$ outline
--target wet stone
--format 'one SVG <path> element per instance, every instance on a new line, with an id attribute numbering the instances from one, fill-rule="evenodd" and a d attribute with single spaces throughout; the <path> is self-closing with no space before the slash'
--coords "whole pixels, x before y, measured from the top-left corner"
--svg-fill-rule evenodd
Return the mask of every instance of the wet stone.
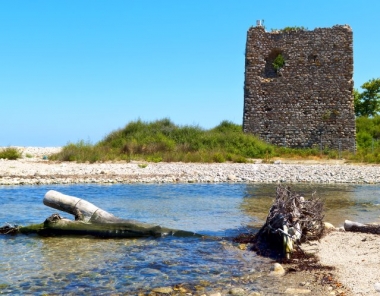
<path id="1" fill-rule="evenodd" d="M 281 265 L 282 264 L 276 263 L 272 266 L 272 268 L 270 274 L 270 275 L 275 276 L 283 276 L 285 274 L 285 270 L 284 269 Z"/>
<path id="2" fill-rule="evenodd" d="M 232 288 L 229 292 L 230 295 L 242 296 L 246 295 L 246 293 L 244 289 L 242 288 L 236 287 L 238 288 Z"/>
<path id="3" fill-rule="evenodd" d="M 288 288 L 285 290 L 285 294 L 297 295 L 302 294 L 307 294 L 311 293 L 311 290 L 307 289 L 293 288 Z"/>
<path id="4" fill-rule="evenodd" d="M 170 287 L 157 287 L 159 288 L 155 288 L 151 291 L 157 293 L 168 294 L 173 292 L 173 289 Z"/>

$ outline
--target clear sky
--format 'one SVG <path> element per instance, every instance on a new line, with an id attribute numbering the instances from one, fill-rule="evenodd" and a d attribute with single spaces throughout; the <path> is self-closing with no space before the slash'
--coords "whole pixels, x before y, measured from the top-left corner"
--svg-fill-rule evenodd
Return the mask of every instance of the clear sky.
<path id="1" fill-rule="evenodd" d="M 354 34 L 354 74 L 355 88 L 359 88 L 365 81 L 380 77 L 379 39 L 380 19 L 380 1 L 321 0 L 317 1 L 193 0 L 125 0 L 121 1 L 73 0 L 16 0 L 0 1 L 0 146 L 61 146 L 81 140 L 95 143 L 112 131 L 125 126 L 128 122 L 139 119 L 147 122 L 168 117 L 177 125 L 197 125 L 206 129 L 212 128 L 225 119 L 242 125 L 243 111 L 244 55 L 247 29 L 263 18 L 267 30 L 283 28 L 287 26 L 302 26 L 310 29 L 347 24 L 352 27 Z"/>

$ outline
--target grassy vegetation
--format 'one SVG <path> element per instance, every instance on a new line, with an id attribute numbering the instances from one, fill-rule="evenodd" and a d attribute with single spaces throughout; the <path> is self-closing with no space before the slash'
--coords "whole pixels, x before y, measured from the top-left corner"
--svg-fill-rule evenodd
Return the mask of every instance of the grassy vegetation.
<path id="1" fill-rule="evenodd" d="M 152 162 L 202 162 L 209 163 L 226 161 L 244 163 L 255 157 L 269 162 L 275 157 L 303 159 L 333 159 L 344 158 L 351 161 L 375 163 L 380 163 L 380 142 L 376 139 L 380 139 L 380 115 L 372 118 L 362 117 L 357 118 L 357 153 L 352 153 L 327 149 L 322 151 L 318 148 L 295 149 L 270 145 L 251 135 L 243 133 L 241 126 L 228 121 L 224 121 L 214 128 L 207 130 L 203 129 L 198 126 L 178 126 L 168 119 L 164 119 L 151 122 L 144 122 L 140 120 L 130 122 L 123 128 L 112 132 L 101 141 L 95 144 L 82 141 L 75 144 L 71 143 L 65 146 L 60 153 L 50 156 L 50 160 L 84 162 L 125 161 L 138 160 Z"/>
<path id="2" fill-rule="evenodd" d="M 367 117 L 363 116 L 357 118 L 356 122 L 357 130 L 357 151 L 355 155 L 351 155 L 351 160 L 362 162 L 371 163 L 380 163 L 380 116 L 377 115 L 373 117 Z"/>
<path id="3" fill-rule="evenodd" d="M 78 143 L 65 146 L 61 152 L 50 157 L 51 160 L 90 162 L 114 160 L 143 160 L 153 162 L 163 161 L 168 162 L 223 162 L 227 161 L 238 162 L 245 162 L 250 158 L 263 158 L 274 155 L 274 147 L 250 135 L 243 133 L 241 126 L 228 121 L 224 121 L 214 128 L 209 130 L 205 130 L 197 126 L 177 126 L 168 119 L 163 119 L 152 122 L 144 122 L 140 120 L 131 122 L 121 129 L 111 133 L 98 143 L 94 145 L 82 141 Z"/>
<path id="4" fill-rule="evenodd" d="M 272 32 L 278 32 L 276 31 L 283 32 L 294 32 L 301 31 L 305 31 L 309 30 L 305 27 L 301 26 L 288 26 L 282 29 L 271 29 Z"/>
<path id="5" fill-rule="evenodd" d="M 9 147 L 2 150 L 0 148 L 0 159 L 1 159 L 15 160 L 21 157 L 21 153 L 15 148 Z"/>

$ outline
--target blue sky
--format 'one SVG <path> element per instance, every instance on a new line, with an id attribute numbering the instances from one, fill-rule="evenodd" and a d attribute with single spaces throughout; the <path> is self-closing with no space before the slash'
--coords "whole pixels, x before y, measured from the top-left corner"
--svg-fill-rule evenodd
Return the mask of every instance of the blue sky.
<path id="1" fill-rule="evenodd" d="M 242 125 L 243 111 L 244 55 L 247 30 L 259 19 L 263 19 L 267 30 L 283 28 L 287 26 L 303 26 L 311 30 L 317 27 L 330 27 L 337 24 L 349 24 L 354 31 L 354 80 L 356 89 L 370 79 L 379 77 L 380 62 L 379 55 L 380 1 L 344 1 L 340 0 L 318 1 L 229 1 L 217 0 L 187 1 L 128 0 L 120 1 L 72 0 L 50 1 L 10 0 L 0 2 L 0 146 L 61 146 L 81 140 L 95 143 L 112 131 L 125 126 L 128 122 L 139 119 L 146 121 L 169 118 L 178 125 L 198 125 L 203 128 L 212 128 L 225 119 Z"/>

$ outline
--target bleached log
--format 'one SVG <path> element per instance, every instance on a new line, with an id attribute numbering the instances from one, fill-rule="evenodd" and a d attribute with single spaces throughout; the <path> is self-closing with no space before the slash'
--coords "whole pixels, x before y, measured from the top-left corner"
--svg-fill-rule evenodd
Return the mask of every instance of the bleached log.
<path id="1" fill-rule="evenodd" d="M 345 220 L 344 225 L 344 229 L 347 231 L 356 232 L 369 233 L 376 234 L 380 234 L 380 225 L 376 224 L 364 224 L 348 220 Z"/>
<path id="2" fill-rule="evenodd" d="M 80 220 L 85 222 L 98 223 L 106 223 L 119 222 L 123 221 L 123 220 L 103 210 L 89 202 L 85 200 L 76 197 L 63 194 L 53 190 L 49 190 L 45 195 L 43 202 L 45 205 L 51 207 L 55 209 L 69 213 L 75 216 L 76 220 Z"/>
<path id="3" fill-rule="evenodd" d="M 69 213 L 75 216 L 75 221 L 63 218 L 58 214 L 53 214 L 42 223 L 21 227 L 8 227 L 10 226 L 0 227 L 0 234 L 15 234 L 19 233 L 28 234 L 36 234 L 44 236 L 57 236 L 68 235 L 91 236 L 113 238 L 134 238 L 151 236 L 156 237 L 169 235 L 185 237 L 190 236 L 204 237 L 203 236 L 189 231 L 180 230 L 167 228 L 157 225 L 119 218 L 105 211 L 85 200 L 64 194 L 51 190 L 46 193 L 43 202 L 44 204 L 55 209 Z"/>

